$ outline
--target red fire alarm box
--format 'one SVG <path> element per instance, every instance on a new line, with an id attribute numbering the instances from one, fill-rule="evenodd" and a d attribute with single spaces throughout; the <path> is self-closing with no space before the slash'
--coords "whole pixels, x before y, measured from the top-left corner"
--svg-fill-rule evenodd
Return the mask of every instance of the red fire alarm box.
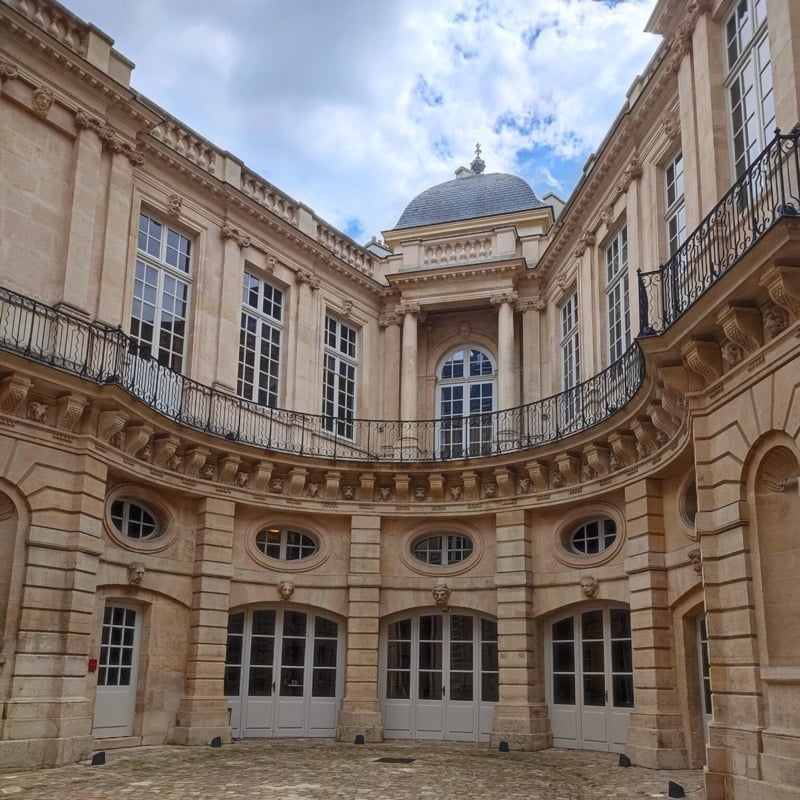
<path id="1" fill-rule="evenodd" d="M 98 662 L 97 658 L 90 658 L 88 661 L 88 672 L 95 672 L 98 667 Z"/>

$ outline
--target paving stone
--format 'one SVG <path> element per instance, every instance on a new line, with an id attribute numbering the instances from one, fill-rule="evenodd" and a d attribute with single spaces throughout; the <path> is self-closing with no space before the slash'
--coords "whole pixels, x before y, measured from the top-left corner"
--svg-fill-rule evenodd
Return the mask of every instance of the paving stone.
<path id="1" fill-rule="evenodd" d="M 500 753 L 487 745 L 416 742 L 356 746 L 327 740 L 242 740 L 221 748 L 149 747 L 107 751 L 107 764 L 93 767 L 87 764 L 0 776 L 0 792 L 27 800 L 113 800 L 126 797 L 159 800 L 352 800 L 456 800 L 501 798 L 507 800 L 635 800 L 667 796 L 669 779 L 683 785 L 690 800 L 705 800 L 702 770 L 651 770 L 637 767 L 619 768 L 616 754 L 556 749 L 544 751 Z M 412 763 L 378 763 L 377 758 L 414 758 Z"/>

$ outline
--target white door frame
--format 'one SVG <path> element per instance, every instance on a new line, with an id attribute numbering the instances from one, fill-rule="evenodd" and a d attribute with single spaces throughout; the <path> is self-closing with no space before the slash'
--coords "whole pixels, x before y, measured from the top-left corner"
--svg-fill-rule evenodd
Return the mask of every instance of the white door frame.
<path id="1" fill-rule="evenodd" d="M 634 707 L 620 704 L 632 689 L 632 642 L 628 620 L 628 635 L 614 638 L 612 628 L 612 612 L 629 612 L 628 606 L 592 603 L 550 616 L 545 627 L 546 694 L 550 712 L 554 746 L 617 752 L 624 752 L 627 742 L 629 716 Z M 602 636 L 583 631 L 584 615 L 590 615 L 586 622 L 596 622 L 599 611 L 602 619 Z M 557 689 L 554 665 L 556 646 L 559 650 L 559 690 L 569 699 L 564 703 L 555 703 Z M 566 632 L 554 641 L 553 625 L 572 619 L 572 639 Z"/>
<path id="2" fill-rule="evenodd" d="M 230 657 L 232 637 L 240 655 L 238 662 L 226 663 L 226 674 L 238 668 L 238 695 L 228 695 L 232 731 L 235 737 L 335 737 L 339 704 L 343 694 L 345 629 L 343 620 L 324 610 L 291 606 L 256 606 L 232 611 L 229 616 L 228 653 Z M 259 679 L 266 681 L 265 694 L 249 696 L 251 669 L 263 669 Z M 315 676 L 324 683 L 333 671 L 334 696 L 314 696 Z M 253 631 L 256 614 L 265 625 L 259 633 Z M 335 666 L 329 667 L 331 643 L 335 643 Z M 257 645 L 261 653 L 258 665 L 252 663 Z M 241 633 L 231 633 L 230 624 L 240 625 Z M 302 634 L 297 626 L 302 620 L 305 628 Z M 333 636 L 329 623 L 337 625 Z"/>
<path id="3" fill-rule="evenodd" d="M 496 701 L 483 701 L 482 696 L 484 678 L 497 690 L 498 673 L 496 659 L 496 621 L 487 615 L 470 610 L 417 609 L 397 614 L 384 621 L 381 628 L 380 665 L 380 692 L 385 734 L 387 738 L 428 739 L 458 741 L 489 741 Z M 402 659 L 403 668 L 396 671 L 395 685 L 407 687 L 407 697 L 387 697 L 390 683 L 388 673 L 390 645 L 396 664 Z M 471 679 L 472 700 L 453 699 L 453 680 L 466 692 Z M 483 664 L 483 642 L 494 645 L 494 658 L 492 664 Z M 470 619 L 470 638 L 466 638 L 466 631 L 454 629 L 454 618 Z M 396 633 L 400 638 L 389 641 L 389 631 L 406 622 L 409 634 Z M 420 698 L 421 678 L 424 674 L 432 693 L 430 697 Z M 428 636 L 422 638 L 423 620 L 438 620 L 442 623 L 438 626 L 426 622 Z M 465 669 L 465 658 L 471 668 Z"/>
<path id="4" fill-rule="evenodd" d="M 104 607 L 101 628 L 101 638 L 93 719 L 93 737 L 98 738 L 128 737 L 134 735 L 134 728 L 138 673 L 139 652 L 141 640 L 142 612 L 141 607 L 128 603 L 108 600 Z"/>

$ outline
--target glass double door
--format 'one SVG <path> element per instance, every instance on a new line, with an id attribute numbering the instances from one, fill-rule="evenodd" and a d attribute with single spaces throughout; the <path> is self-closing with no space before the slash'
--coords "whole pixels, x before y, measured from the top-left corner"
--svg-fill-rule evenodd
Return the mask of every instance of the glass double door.
<path id="1" fill-rule="evenodd" d="M 549 697 L 554 746 L 622 752 L 627 742 L 629 716 L 634 704 L 634 698 L 630 612 L 622 608 L 597 608 L 576 613 L 555 621 L 550 628 L 549 655 Z"/>
<path id="2" fill-rule="evenodd" d="M 300 610 L 268 608 L 238 612 L 229 615 L 225 673 L 225 692 L 228 698 L 233 735 L 237 737 L 269 737 L 273 736 L 326 737 L 335 735 L 341 680 L 340 658 L 342 652 L 340 624 L 330 618 Z"/>
<path id="3" fill-rule="evenodd" d="M 495 621 L 472 614 L 440 613 L 419 614 L 390 622 L 385 631 L 384 706 L 384 730 L 387 737 L 399 738 L 486 741 L 489 737 L 498 690 L 497 626 Z"/>

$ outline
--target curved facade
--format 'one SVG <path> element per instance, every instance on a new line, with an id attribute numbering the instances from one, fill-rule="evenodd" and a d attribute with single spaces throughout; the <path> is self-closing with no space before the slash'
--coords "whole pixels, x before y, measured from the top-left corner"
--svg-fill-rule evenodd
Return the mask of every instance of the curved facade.
<path id="1" fill-rule="evenodd" d="M 800 11 L 792 0 L 686 3 L 660 0 L 648 25 L 664 40 L 559 218 L 511 176 L 468 174 L 418 195 L 380 248 L 362 248 L 275 187 L 130 89 L 130 66 L 103 34 L 55 4 L 0 1 L 0 115 L 10 135 L 0 139 L 0 545 L 0 769 L 53 765 L 85 758 L 94 748 L 153 743 L 206 744 L 215 736 L 308 736 L 466 740 L 529 750 L 557 746 L 626 752 L 635 764 L 657 767 L 705 766 L 707 798 L 795 798 L 800 750 L 800 640 L 795 631 L 800 414 L 797 365 L 800 306 L 800 55 Z M 434 199 L 482 182 L 498 184 L 491 205 L 441 212 Z"/>

